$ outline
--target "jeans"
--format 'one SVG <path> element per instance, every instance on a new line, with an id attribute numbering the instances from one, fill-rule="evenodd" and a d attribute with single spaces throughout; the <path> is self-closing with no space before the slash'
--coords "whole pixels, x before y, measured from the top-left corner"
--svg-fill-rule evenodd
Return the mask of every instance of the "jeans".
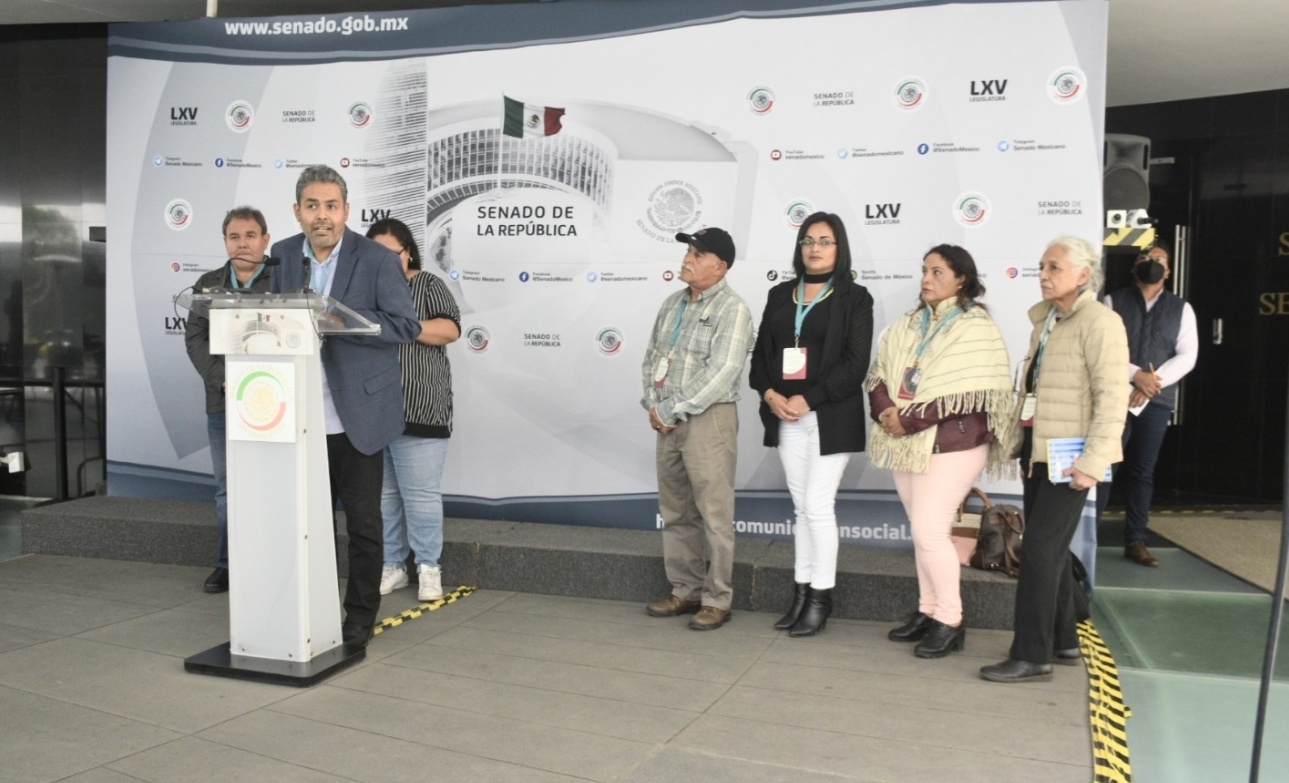
<path id="1" fill-rule="evenodd" d="M 779 421 L 779 450 L 788 488 L 793 500 L 795 516 L 794 533 L 794 580 L 798 583 L 807 583 L 819 590 L 834 588 L 839 542 L 835 506 L 836 496 L 842 476 L 850 457 L 849 453 L 820 455 L 818 416 L 812 410 L 795 422 Z"/>
<path id="2" fill-rule="evenodd" d="M 438 565 L 443 545 L 443 507 L 441 484 L 449 440 L 445 438 L 431 438 L 402 435 L 388 445 L 384 453 L 384 477 L 381 502 L 384 531 L 384 564 L 403 566 L 410 551 L 414 551 L 417 564 Z"/>
<path id="3" fill-rule="evenodd" d="M 1136 416 L 1128 416 L 1123 435 L 1124 461 L 1116 477 L 1122 483 L 1126 509 L 1124 544 L 1128 545 L 1146 541 L 1150 507 L 1153 497 L 1154 474 L 1158 456 L 1172 416 L 1171 408 L 1161 404 L 1149 404 Z"/>
<path id="4" fill-rule="evenodd" d="M 215 486 L 215 497 L 218 531 L 218 549 L 215 567 L 228 568 L 227 501 L 227 482 L 226 459 L 227 450 L 226 427 L 226 412 L 221 412 L 208 414 L 208 433 Z"/>

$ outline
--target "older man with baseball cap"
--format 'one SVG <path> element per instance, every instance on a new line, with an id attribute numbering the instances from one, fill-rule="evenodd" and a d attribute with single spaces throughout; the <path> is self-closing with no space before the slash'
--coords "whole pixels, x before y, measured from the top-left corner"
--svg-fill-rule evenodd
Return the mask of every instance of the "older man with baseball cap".
<path id="1" fill-rule="evenodd" d="M 724 624 L 731 615 L 734 541 L 734 483 L 737 448 L 737 402 L 742 369 L 752 342 L 752 314 L 743 300 L 730 288 L 724 278 L 735 260 L 735 245 L 727 231 L 712 227 L 676 235 L 677 241 L 688 245 L 679 278 L 688 285 L 666 298 L 657 316 L 642 367 L 643 403 L 656 436 L 656 455 L 665 570 L 673 590 L 664 598 L 647 605 L 650 616 L 671 617 L 697 613 L 688 626 L 695 630 L 712 630 Z"/>

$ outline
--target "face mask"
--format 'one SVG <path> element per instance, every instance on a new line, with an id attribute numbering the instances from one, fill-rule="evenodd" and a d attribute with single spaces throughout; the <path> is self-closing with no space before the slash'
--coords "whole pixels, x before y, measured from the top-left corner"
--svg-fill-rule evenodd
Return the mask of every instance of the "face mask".
<path id="1" fill-rule="evenodd" d="M 1164 278 L 1165 272 L 1165 268 L 1161 262 L 1152 259 L 1135 265 L 1133 271 L 1136 278 L 1143 283 L 1148 284 L 1155 284 L 1159 282 Z"/>

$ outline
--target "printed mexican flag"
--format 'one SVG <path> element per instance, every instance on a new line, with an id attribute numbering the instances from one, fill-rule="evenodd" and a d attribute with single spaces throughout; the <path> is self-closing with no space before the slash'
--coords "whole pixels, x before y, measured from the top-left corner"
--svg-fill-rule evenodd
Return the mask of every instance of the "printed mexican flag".
<path id="1" fill-rule="evenodd" d="M 519 138 L 550 137 L 562 129 L 561 119 L 565 112 L 563 108 L 548 107 L 525 103 L 504 96 L 503 135 Z"/>

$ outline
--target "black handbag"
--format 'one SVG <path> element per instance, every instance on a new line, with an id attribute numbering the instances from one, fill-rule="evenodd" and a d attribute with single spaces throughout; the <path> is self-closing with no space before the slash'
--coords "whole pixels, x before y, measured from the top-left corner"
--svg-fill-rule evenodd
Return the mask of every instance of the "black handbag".
<path id="1" fill-rule="evenodd" d="M 1025 528 L 1025 523 L 1021 509 L 1011 504 L 994 504 L 987 507 L 982 514 L 975 550 L 970 557 L 970 565 L 975 568 L 988 571 L 1000 571 L 1014 578 L 1018 577 L 1021 560 L 1022 541 Z"/>

